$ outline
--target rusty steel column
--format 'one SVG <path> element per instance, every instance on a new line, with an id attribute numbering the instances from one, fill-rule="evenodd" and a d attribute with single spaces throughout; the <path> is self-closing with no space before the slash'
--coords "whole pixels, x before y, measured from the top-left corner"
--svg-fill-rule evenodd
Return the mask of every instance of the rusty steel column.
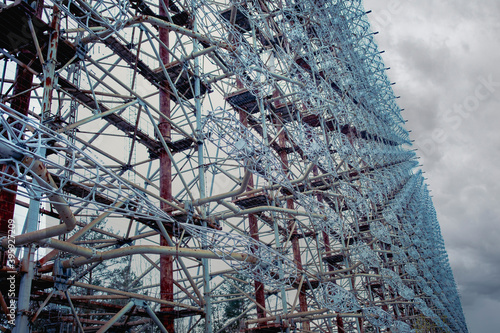
<path id="1" fill-rule="evenodd" d="M 336 318 L 336 322 L 338 331 L 338 333 L 345 333 L 345 331 L 343 321 L 341 316 L 337 314 Z"/>
<path id="2" fill-rule="evenodd" d="M 255 280 L 254 283 L 255 293 L 255 297 L 256 303 L 262 307 L 256 307 L 257 314 L 257 318 L 261 319 L 266 317 L 265 306 L 265 288 L 263 283 L 259 281 Z M 250 236 L 255 240 L 259 241 L 259 237 L 258 222 L 257 218 L 254 213 L 248 215 L 249 224 L 249 228 Z M 239 113 L 240 122 L 248 128 L 247 112 L 240 110 Z M 250 176 L 247 187 L 247 190 L 251 190 L 254 184 L 253 181 L 253 176 Z M 238 88 L 242 88 L 243 85 L 238 81 Z M 262 326 L 267 323 L 263 322 L 258 324 L 258 326 Z"/>
<path id="3" fill-rule="evenodd" d="M 336 318 L 336 322 L 337 328 L 338 333 L 345 333 L 343 318 L 339 315 L 337 314 Z M 324 242 L 325 250 L 325 252 L 330 252 L 331 248 L 329 236 L 326 232 L 323 231 L 322 234 Z M 318 169 L 319 168 L 315 165 L 313 168 L 313 175 L 316 176 L 319 174 Z M 327 262 L 328 270 L 330 272 L 335 270 L 335 267 L 331 264 Z M 323 202 L 323 197 L 321 193 L 318 193 L 316 196 L 319 202 Z"/>
<path id="4" fill-rule="evenodd" d="M 33 74 L 22 67 L 18 65 L 16 71 L 16 78 L 12 94 L 16 96 L 11 101 L 11 108 L 27 116 L 29 108 L 31 91 L 22 94 L 26 91 L 31 88 L 33 80 Z M 14 184 L 12 185 L 5 186 L 5 189 L 0 190 L 0 236 L 7 236 L 8 230 L 8 221 L 14 218 L 14 214 L 17 186 Z M 2 164 L 1 168 L 6 168 L 8 167 Z"/>
<path id="5" fill-rule="evenodd" d="M 302 271 L 303 268 L 301 260 L 301 256 L 299 240 L 299 236 L 296 230 L 296 228 L 292 231 L 293 224 L 289 223 L 289 228 L 292 233 L 293 232 L 291 237 L 292 249 L 295 262 L 299 271 Z M 289 164 L 288 161 L 288 157 L 286 149 L 285 150 L 288 139 L 284 131 L 279 131 L 282 129 L 278 127 L 278 132 L 280 132 L 278 140 L 280 148 L 282 148 L 279 153 L 282 163 L 284 171 L 287 172 Z M 305 285 L 302 285 L 301 289 L 296 291 L 299 293 L 299 306 L 301 312 L 307 312 L 308 310 L 306 293 L 305 289 Z M 306 331 L 310 331 L 310 322 L 305 320 L 302 324 L 302 330 Z M 294 209 L 294 201 L 291 197 L 286 201 L 288 209 Z M 293 217 L 289 220 L 293 222 Z M 277 126 L 281 126 L 278 122 Z"/>
<path id="6" fill-rule="evenodd" d="M 169 301 L 173 301 L 174 292 L 173 273 L 173 257 L 169 255 L 160 255 L 160 291 L 161 299 Z M 168 201 L 172 201 L 172 162 L 168 155 L 165 151 L 161 151 L 159 156 L 160 168 L 160 196 Z M 163 314 L 161 317 L 162 323 L 169 333 L 175 333 L 174 322 L 173 307 L 165 305 L 161 305 L 160 310 Z M 170 108 L 170 96 L 169 87 L 164 87 L 164 89 L 160 89 L 159 94 L 160 100 L 159 102 L 160 112 L 168 118 L 170 118 L 171 109 Z M 159 129 L 166 142 L 171 142 L 171 125 L 162 118 L 159 124 Z M 165 28 L 159 27 L 159 39 L 168 47 L 169 43 L 169 30 Z M 165 48 L 160 46 L 160 59 L 166 66 L 169 62 L 169 53 Z M 168 8 L 169 0 L 159 0 L 159 15 L 166 16 L 166 8 Z M 160 246 L 168 246 L 167 240 L 160 234 Z M 165 211 L 171 211 L 171 207 L 161 202 L 161 209 Z"/>
<path id="7" fill-rule="evenodd" d="M 15 204 L 17 187 L 16 185 L 9 185 L 4 187 L 5 189 L 0 190 L 0 237 L 7 236 L 9 228 L 8 224 L 9 220 L 13 219 L 14 215 Z M 3 164 L 0 168 L 7 168 Z"/>
<path id="8" fill-rule="evenodd" d="M 358 325 L 359 331 L 360 333 L 364 333 L 365 332 L 364 330 L 363 319 L 364 318 L 360 317 L 358 319 Z"/>
<path id="9" fill-rule="evenodd" d="M 33 80 L 33 74 L 21 66 L 17 65 L 16 70 L 16 77 L 13 89 L 12 95 L 15 96 L 11 101 L 10 107 L 26 116 L 29 110 L 31 91 Z M 10 185 L 0 190 L 0 237 L 8 235 L 8 221 L 14 218 L 14 214 L 17 186 L 15 185 Z M 41 17 L 43 6 L 43 0 L 36 0 L 37 8 L 34 15 L 39 18 Z M 3 168 L 6 166 L 0 166 Z"/>
<path id="10" fill-rule="evenodd" d="M 256 302 L 264 308 L 265 308 L 265 294 L 264 285 L 262 282 L 255 280 L 254 282 Z M 257 217 L 253 214 L 249 214 L 249 228 L 250 234 L 252 238 L 258 241 L 259 239 L 258 230 Z M 257 307 L 257 319 L 265 318 L 267 313 L 261 308 Z M 253 182 L 251 178 L 250 185 L 251 187 Z M 264 323 L 258 325 L 266 325 Z"/>

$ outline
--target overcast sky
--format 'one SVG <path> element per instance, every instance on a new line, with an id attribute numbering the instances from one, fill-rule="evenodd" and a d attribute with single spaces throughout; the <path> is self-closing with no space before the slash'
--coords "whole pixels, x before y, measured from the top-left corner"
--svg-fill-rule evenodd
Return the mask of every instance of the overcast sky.
<path id="1" fill-rule="evenodd" d="M 368 15 L 374 31 L 380 32 L 375 36 L 380 49 L 386 51 L 383 55 L 390 80 L 398 83 L 394 87 L 396 95 L 400 95 L 399 104 L 415 142 L 432 195 L 453 271 L 462 299 L 462 304 L 470 333 L 500 332 L 500 201 L 500 120 L 500 69 L 498 65 L 500 50 L 500 0 L 471 1 L 467 0 L 365 0 L 365 8 L 373 12 Z"/>

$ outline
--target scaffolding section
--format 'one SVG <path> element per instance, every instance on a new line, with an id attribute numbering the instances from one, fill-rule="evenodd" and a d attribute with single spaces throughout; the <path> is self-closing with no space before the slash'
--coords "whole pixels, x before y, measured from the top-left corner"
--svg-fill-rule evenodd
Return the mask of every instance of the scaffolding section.
<path id="1" fill-rule="evenodd" d="M 432 202 L 396 100 L 361 1 L 321 0 L 221 0 L 62 0 L 6 1 L 0 3 L 0 203 L 2 259 L 0 294 L 2 328 L 20 332 L 372 332 L 468 332 Z"/>

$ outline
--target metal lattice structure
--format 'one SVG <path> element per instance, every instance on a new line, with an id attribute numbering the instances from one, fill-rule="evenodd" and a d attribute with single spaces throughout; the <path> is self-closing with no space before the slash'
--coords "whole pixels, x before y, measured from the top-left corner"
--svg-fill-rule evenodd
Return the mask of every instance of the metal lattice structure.
<path id="1" fill-rule="evenodd" d="M 2 80 L 0 86 L 0 205 L 3 264 L 0 302 L 5 316 L 2 325 L 18 332 L 106 332 L 226 332 L 468 332 L 434 208 L 421 172 L 382 60 L 361 1 L 321 0 L 284 1 L 138 0 L 66 0 L 4 1 L 0 9 Z M 220 320 L 221 312 L 237 302 L 243 306 L 231 317 Z"/>

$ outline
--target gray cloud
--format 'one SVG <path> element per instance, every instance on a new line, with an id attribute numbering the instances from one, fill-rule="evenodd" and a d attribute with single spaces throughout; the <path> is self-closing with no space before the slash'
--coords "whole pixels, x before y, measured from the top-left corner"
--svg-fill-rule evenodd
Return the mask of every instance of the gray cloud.
<path id="1" fill-rule="evenodd" d="M 500 51 L 500 2 L 493 0 L 475 2 L 460 0 L 451 1 L 403 0 L 394 5 L 394 1 L 365 0 L 365 8 L 373 11 L 371 15 L 373 29 L 381 32 L 375 37 L 380 47 L 387 52 L 383 55 L 386 64 L 392 68 L 388 72 L 391 81 L 398 81 L 394 87 L 396 94 L 401 96 L 399 102 L 417 148 L 433 198 L 455 278 L 462 296 L 462 303 L 470 332 L 496 332 L 500 326 L 500 318 L 496 312 L 500 307 L 500 189 L 498 182 L 500 159 L 500 68 L 497 64 Z"/>

